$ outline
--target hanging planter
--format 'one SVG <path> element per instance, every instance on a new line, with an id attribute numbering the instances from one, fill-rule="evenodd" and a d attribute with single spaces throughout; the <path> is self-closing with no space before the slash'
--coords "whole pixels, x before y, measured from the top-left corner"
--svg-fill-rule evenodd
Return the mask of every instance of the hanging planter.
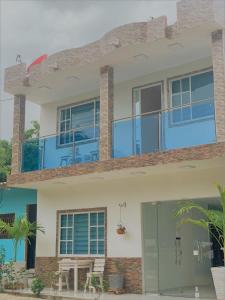
<path id="1" fill-rule="evenodd" d="M 119 204 L 120 210 L 120 217 L 119 224 L 117 226 L 117 231 L 116 229 L 117 234 L 122 235 L 126 233 L 126 228 L 123 224 L 122 226 L 123 222 L 122 224 L 122 208 L 126 208 L 126 202 L 121 203 Z"/>
<path id="2" fill-rule="evenodd" d="M 121 224 L 116 225 L 118 226 L 116 232 L 118 233 L 116 234 L 122 235 L 126 233 L 126 229 L 125 226 L 124 226 Z"/>

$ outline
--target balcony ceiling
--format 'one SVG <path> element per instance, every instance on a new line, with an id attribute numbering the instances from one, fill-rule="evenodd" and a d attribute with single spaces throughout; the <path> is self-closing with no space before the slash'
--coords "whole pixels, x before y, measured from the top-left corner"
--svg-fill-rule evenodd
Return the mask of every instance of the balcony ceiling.
<path id="1" fill-rule="evenodd" d="M 199 31 L 189 32 L 172 39 L 164 38 L 152 43 L 146 43 L 131 45 L 129 47 L 119 48 L 104 57 L 98 61 L 76 69 L 72 69 L 64 71 L 58 71 L 50 75 L 46 75 L 45 79 L 37 82 L 31 86 L 23 88 L 28 100 L 35 103 L 40 104 L 61 101 L 64 99 L 84 94 L 90 92 L 99 90 L 99 71 L 101 66 L 108 65 L 113 66 L 114 70 L 115 85 L 120 83 L 162 70 L 167 69 L 191 62 L 202 58 L 211 57 L 211 37 L 208 30 L 200 28 Z"/>
<path id="2" fill-rule="evenodd" d="M 34 86 L 26 88 L 27 99 L 38 104 L 60 101 L 63 99 L 79 95 L 93 91 L 98 91 L 99 87 L 99 73 L 100 67 L 107 64 L 113 66 L 114 70 L 114 76 L 115 84 L 120 83 L 155 72 L 191 62 L 203 58 L 211 56 L 210 36 L 206 33 L 195 32 L 184 37 L 180 37 L 175 40 L 164 39 L 153 44 L 144 44 L 134 45 L 125 49 L 119 49 L 111 55 L 106 57 L 97 63 L 88 65 L 79 69 L 55 73 L 47 78 L 43 82 L 39 82 Z"/>

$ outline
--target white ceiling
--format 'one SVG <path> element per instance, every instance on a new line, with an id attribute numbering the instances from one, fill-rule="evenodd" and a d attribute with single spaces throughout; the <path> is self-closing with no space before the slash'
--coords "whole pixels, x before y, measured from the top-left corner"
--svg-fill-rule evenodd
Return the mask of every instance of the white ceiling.
<path id="1" fill-rule="evenodd" d="M 84 93 L 88 93 L 99 89 L 99 71 L 101 66 L 108 64 L 114 66 L 114 76 L 115 84 L 123 82 L 165 69 L 167 69 L 203 58 L 211 56 L 211 38 L 207 29 L 204 33 L 203 29 L 201 32 L 188 32 L 185 36 L 181 36 L 175 39 L 163 39 L 150 44 L 139 44 L 116 50 L 111 54 L 94 64 L 90 64 L 81 68 L 55 72 L 55 74 L 45 78 L 44 81 L 40 82 L 31 87 L 27 87 L 25 91 L 28 100 L 40 104 L 62 100 L 62 99 L 80 95 Z"/>

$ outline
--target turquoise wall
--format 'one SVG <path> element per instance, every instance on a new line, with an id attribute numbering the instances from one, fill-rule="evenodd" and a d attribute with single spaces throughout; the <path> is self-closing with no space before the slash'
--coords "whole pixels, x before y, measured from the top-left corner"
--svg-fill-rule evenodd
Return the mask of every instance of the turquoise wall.
<path id="1" fill-rule="evenodd" d="M 25 216 L 26 214 L 26 208 L 28 204 L 36 204 L 37 194 L 36 190 L 26 189 L 10 188 L 6 188 L 8 189 L 0 189 L 0 214 L 11 213 L 15 213 L 15 217 Z M 12 240 L 8 239 L 0 239 L 0 247 L 4 247 L 6 251 L 6 260 L 11 260 L 13 255 L 13 251 Z M 25 259 L 25 247 L 24 242 L 21 242 L 19 246 L 17 257 L 17 261 L 24 261 Z"/>

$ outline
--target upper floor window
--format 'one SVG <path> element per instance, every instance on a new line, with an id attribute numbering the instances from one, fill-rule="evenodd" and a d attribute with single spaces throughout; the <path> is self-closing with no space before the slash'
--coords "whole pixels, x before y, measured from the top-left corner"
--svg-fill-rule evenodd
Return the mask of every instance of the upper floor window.
<path id="1" fill-rule="evenodd" d="M 66 144 L 74 142 L 86 141 L 92 139 L 99 138 L 99 118 L 100 110 L 99 99 L 94 99 L 94 100 L 78 105 L 68 106 L 65 108 L 61 108 L 59 114 L 59 131 L 60 137 L 59 141 L 60 145 Z"/>
<path id="2" fill-rule="evenodd" d="M 187 76 L 176 80 L 172 80 L 170 83 L 171 98 L 172 116 L 172 123 L 177 123 L 208 117 L 214 115 L 214 93 L 213 74 L 212 70 L 207 72 Z"/>
<path id="3" fill-rule="evenodd" d="M 104 255 L 105 251 L 105 211 L 89 211 L 89 212 L 69 214 L 61 214 L 60 219 L 60 244 L 59 246 L 60 250 L 60 254 L 65 255 L 65 254 L 86 255 Z"/>

